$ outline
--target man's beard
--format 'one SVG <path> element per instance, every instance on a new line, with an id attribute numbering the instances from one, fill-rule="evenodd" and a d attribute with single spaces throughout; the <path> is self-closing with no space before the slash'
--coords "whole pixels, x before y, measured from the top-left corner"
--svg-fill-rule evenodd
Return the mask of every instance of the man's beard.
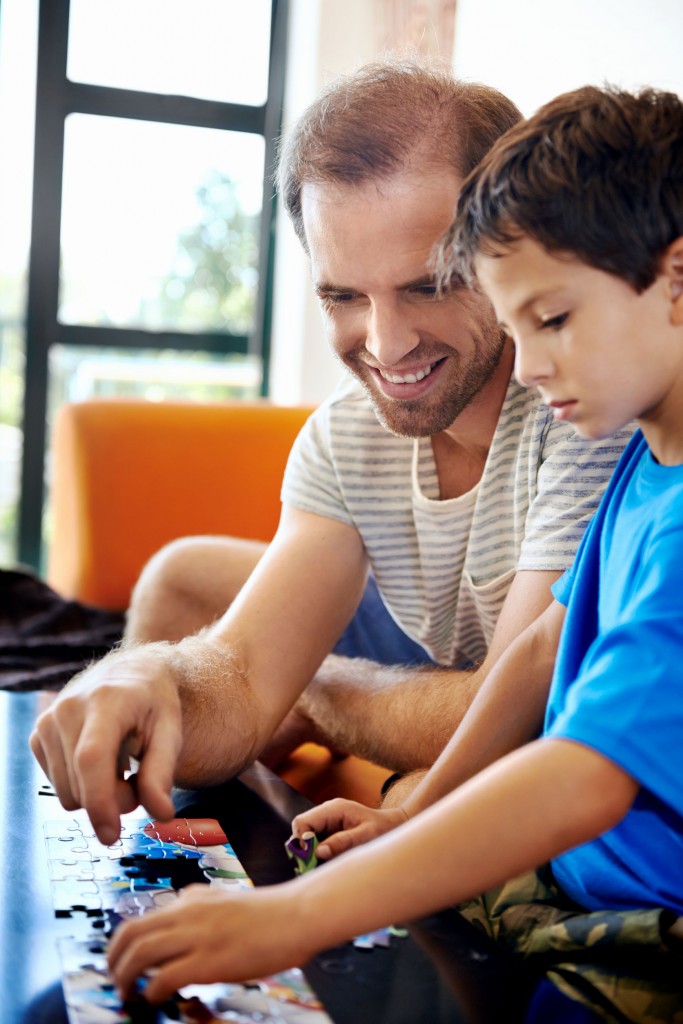
<path id="1" fill-rule="evenodd" d="M 352 355 L 343 360 L 345 368 L 355 376 L 366 392 L 379 422 L 389 432 L 398 436 L 415 438 L 432 436 L 449 428 L 456 419 L 490 380 L 498 367 L 506 344 L 506 336 L 497 328 L 481 336 L 475 355 L 466 366 L 462 367 L 462 358 L 459 353 L 448 347 L 448 366 L 443 369 L 449 376 L 446 392 L 425 397 L 413 399 L 391 399 L 384 396 L 368 378 L 368 371 L 363 361 Z M 436 362 L 441 355 L 437 354 L 429 361 Z"/>

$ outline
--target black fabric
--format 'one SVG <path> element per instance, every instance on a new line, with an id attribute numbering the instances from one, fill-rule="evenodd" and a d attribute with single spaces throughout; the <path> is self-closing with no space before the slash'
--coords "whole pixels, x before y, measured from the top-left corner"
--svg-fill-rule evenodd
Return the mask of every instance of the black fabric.
<path id="1" fill-rule="evenodd" d="M 122 637 L 125 614 L 101 609 L 63 598 L 30 571 L 17 570 L 0 570 L 0 689 L 25 691 L 42 689 L 57 690 L 67 683 L 72 676 L 111 650 Z"/>

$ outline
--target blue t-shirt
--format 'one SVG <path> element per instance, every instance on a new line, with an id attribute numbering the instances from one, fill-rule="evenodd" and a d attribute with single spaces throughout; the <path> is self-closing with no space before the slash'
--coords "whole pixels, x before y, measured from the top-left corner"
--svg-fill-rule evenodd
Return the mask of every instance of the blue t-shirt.
<path id="1" fill-rule="evenodd" d="M 622 822 L 598 838 L 555 858 L 552 871 L 563 890 L 584 908 L 668 907 L 683 915 L 683 597 L 683 466 L 667 467 L 656 463 L 640 431 L 627 447 L 579 549 L 573 567 L 553 586 L 554 596 L 568 607 L 546 714 L 544 735 L 584 743 L 618 764 L 640 784 L 638 797 Z"/>

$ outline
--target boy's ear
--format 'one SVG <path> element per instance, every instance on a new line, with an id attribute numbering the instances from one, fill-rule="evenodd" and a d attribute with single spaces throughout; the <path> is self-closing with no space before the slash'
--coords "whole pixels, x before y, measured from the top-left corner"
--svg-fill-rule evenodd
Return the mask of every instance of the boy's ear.
<path id="1" fill-rule="evenodd" d="M 669 281 L 670 288 L 671 312 L 672 323 L 683 326 L 683 237 L 679 237 L 669 245 L 664 255 L 662 263 L 662 271 Z"/>

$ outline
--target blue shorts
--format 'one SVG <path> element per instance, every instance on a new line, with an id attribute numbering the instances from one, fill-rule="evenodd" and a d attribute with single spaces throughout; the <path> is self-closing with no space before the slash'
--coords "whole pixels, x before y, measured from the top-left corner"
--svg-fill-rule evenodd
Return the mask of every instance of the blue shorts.
<path id="1" fill-rule="evenodd" d="M 353 619 L 333 649 L 333 653 L 351 657 L 365 658 L 381 664 L 412 666 L 434 663 L 425 650 L 403 632 L 390 615 L 381 598 L 373 576 L 370 575 L 365 592 Z"/>

